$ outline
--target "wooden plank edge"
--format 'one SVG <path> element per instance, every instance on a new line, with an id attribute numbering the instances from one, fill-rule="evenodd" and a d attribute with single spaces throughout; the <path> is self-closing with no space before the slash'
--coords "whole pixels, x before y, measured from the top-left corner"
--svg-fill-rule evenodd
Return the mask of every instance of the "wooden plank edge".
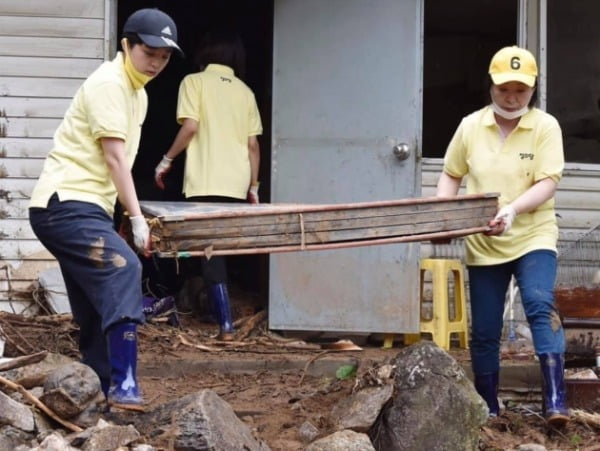
<path id="1" fill-rule="evenodd" d="M 167 252 L 155 251 L 156 255 L 160 258 L 187 258 L 194 257 L 228 255 L 258 254 L 288 252 L 316 250 L 329 250 L 377 245 L 391 244 L 424 241 L 429 241 L 435 239 L 451 239 L 484 232 L 488 229 L 487 225 L 473 228 L 444 232 L 439 232 L 406 236 L 390 238 L 366 240 L 351 242 L 299 245 L 258 248 L 212 250 L 210 247 L 202 251 L 175 251 Z"/>

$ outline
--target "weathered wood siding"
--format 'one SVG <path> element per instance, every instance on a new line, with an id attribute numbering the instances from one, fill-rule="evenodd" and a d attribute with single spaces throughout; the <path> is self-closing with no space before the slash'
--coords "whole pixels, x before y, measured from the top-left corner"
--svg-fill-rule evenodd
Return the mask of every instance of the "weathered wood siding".
<path id="1" fill-rule="evenodd" d="M 36 239 L 28 223 L 27 207 L 30 194 L 40 172 L 46 155 L 51 147 L 53 133 L 60 122 L 72 97 L 85 78 L 107 58 L 114 0 L 1 0 L 0 5 L 0 309 L 19 309 L 19 299 L 29 296 L 31 281 L 37 279 L 38 270 L 57 264 Z"/>

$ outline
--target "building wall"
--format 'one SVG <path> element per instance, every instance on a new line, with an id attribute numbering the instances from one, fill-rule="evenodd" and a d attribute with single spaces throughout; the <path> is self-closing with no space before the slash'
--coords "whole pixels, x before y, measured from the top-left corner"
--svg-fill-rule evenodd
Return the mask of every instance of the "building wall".
<path id="1" fill-rule="evenodd" d="M 44 159 L 51 146 L 53 134 L 78 86 L 104 60 L 108 43 L 108 25 L 105 12 L 111 2 L 107 0 L 1 0 L 0 5 L 0 310 L 21 310 L 18 299 L 30 291 L 31 281 L 36 279 L 39 270 L 55 263 L 34 236 L 27 220 L 27 208 L 29 196 L 43 165 Z"/>
<path id="2" fill-rule="evenodd" d="M 77 88 L 83 81 L 106 57 L 114 46 L 109 41 L 116 11 L 113 0 L 0 0 L 0 309 L 18 311 L 30 302 L 19 304 L 20 299 L 31 300 L 31 282 L 37 280 L 38 271 L 57 264 L 35 238 L 29 226 L 27 215 L 28 199 L 51 144 L 52 135 Z M 600 165 L 568 163 L 557 196 L 557 209 L 562 238 L 572 241 L 600 222 Z M 433 196 L 441 167 L 441 159 L 423 159 L 422 196 Z M 450 246 L 435 248 L 428 243 L 422 243 L 422 256 L 461 256 L 463 251 L 459 241 Z"/>

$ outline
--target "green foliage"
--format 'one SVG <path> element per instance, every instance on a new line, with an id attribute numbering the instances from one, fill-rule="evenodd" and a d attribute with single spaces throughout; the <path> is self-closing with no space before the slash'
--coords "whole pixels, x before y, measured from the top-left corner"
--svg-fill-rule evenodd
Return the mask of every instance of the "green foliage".
<path id="1" fill-rule="evenodd" d="M 576 432 L 572 437 L 571 435 L 570 441 L 572 445 L 577 447 L 581 442 L 582 440 L 581 436 L 579 436 Z"/>
<path id="2" fill-rule="evenodd" d="M 343 365 L 337 369 L 336 374 L 337 379 L 341 380 L 345 380 L 353 378 L 356 376 L 356 371 L 357 369 L 355 365 Z"/>

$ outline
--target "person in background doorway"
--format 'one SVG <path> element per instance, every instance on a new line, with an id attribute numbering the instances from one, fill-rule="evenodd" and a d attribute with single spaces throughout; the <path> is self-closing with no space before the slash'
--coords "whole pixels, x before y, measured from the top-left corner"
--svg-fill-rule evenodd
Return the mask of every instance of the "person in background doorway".
<path id="1" fill-rule="evenodd" d="M 516 279 L 542 371 L 545 415 L 552 426 L 562 425 L 569 420 L 565 397 L 564 368 L 565 336 L 559 315 L 554 306 L 554 286 L 556 277 L 558 228 L 554 208 L 555 191 L 562 174 L 564 163 L 561 128 L 554 117 L 534 107 L 537 71 L 535 57 L 525 49 L 514 46 L 501 49 L 493 56 L 489 68 L 489 92 L 492 103 L 462 119 L 446 151 L 443 170 L 437 186 L 437 197 L 448 197 L 457 195 L 463 177 L 467 176 L 467 193 L 499 192 L 499 212 L 489 223 L 489 232 L 466 237 L 466 262 L 468 266 L 472 320 L 471 356 L 476 390 L 487 402 L 491 416 L 499 415 L 498 391 L 500 348 L 506 290 L 513 275 Z"/>
<path id="2" fill-rule="evenodd" d="M 155 180 L 160 189 L 164 189 L 164 179 L 174 159 L 187 148 L 183 185 L 183 192 L 187 201 L 228 203 L 246 201 L 252 204 L 258 204 L 260 150 L 257 136 L 262 133 L 261 119 L 253 92 L 239 77 L 243 76 L 245 61 L 245 52 L 240 37 L 235 33 L 227 31 L 214 31 L 206 34 L 199 48 L 197 60 L 203 70 L 186 76 L 181 83 L 178 97 L 177 120 L 181 127 L 172 144 L 155 169 Z M 227 272 L 224 257 L 214 256 L 209 260 L 204 257 L 201 261 L 203 278 L 208 290 L 208 296 L 218 320 L 220 329 L 219 338 L 223 340 L 231 340 L 234 333 L 227 284 Z"/>
<path id="3" fill-rule="evenodd" d="M 73 317 L 80 329 L 79 344 L 83 362 L 95 370 L 110 405 L 140 405 L 142 400 L 136 376 L 137 356 L 137 325 L 143 322 L 140 260 L 136 254 L 115 230 L 112 219 L 117 197 L 130 217 L 134 244 L 140 254 L 149 255 L 149 230 L 141 211 L 130 171 L 136 156 L 148 102 L 144 86 L 165 68 L 173 51 L 182 52 L 177 44 L 177 31 L 174 21 L 159 9 L 142 9 L 133 13 L 123 25 L 122 51 L 112 61 L 104 63 L 87 78 L 77 92 L 54 136 L 54 143 L 31 197 L 29 212 L 30 223 L 38 239 L 58 260 L 66 286 Z"/>

